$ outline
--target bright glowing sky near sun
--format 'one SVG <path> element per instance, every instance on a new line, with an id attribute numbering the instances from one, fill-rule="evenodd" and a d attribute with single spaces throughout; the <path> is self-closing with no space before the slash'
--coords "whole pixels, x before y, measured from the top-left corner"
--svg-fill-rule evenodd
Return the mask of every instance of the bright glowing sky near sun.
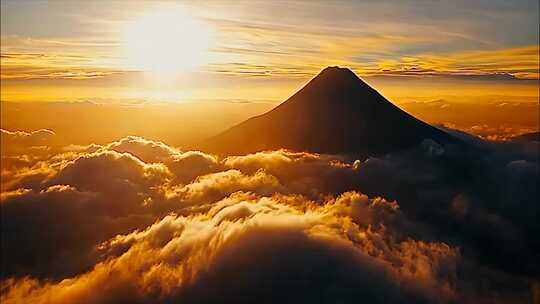
<path id="1" fill-rule="evenodd" d="M 96 103 L 112 103 L 224 101 L 269 103 L 267 108 L 284 100 L 325 66 L 336 65 L 349 67 L 398 105 L 431 122 L 452 124 L 464 128 L 495 128 L 513 121 L 484 121 L 463 125 L 440 110 L 450 104 L 495 108 L 502 104 L 513 104 L 506 113 L 512 118 L 530 112 L 530 105 L 538 100 L 539 58 L 538 1 L 408 1 L 311 1 L 302 3 L 283 1 L 272 3 L 265 1 L 234 2 L 216 1 L 181 2 L 23 1 L 2 1 L 1 35 L 1 102 L 90 101 Z M 533 130 L 538 118 L 528 117 L 528 123 L 517 128 L 521 131 Z M 477 114 L 464 114 L 469 122 L 477 118 Z M 257 113 L 260 108 L 244 112 L 242 117 Z M 424 104 L 437 101 L 437 106 Z"/>

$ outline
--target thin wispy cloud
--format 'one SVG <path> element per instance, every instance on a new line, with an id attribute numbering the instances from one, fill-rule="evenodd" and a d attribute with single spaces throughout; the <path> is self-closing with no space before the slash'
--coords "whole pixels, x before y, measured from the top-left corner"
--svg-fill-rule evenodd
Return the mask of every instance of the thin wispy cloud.
<path id="1" fill-rule="evenodd" d="M 468 11 L 442 3 L 381 3 L 369 2 L 361 3 L 340 2 L 331 6 L 321 2 L 305 3 L 283 2 L 271 4 L 257 2 L 244 5 L 219 3 L 206 3 L 183 5 L 182 9 L 200 20 L 213 31 L 215 40 L 208 61 L 201 67 L 201 71 L 249 76 L 303 77 L 314 74 L 324 65 L 336 64 L 349 66 L 362 75 L 486 75 L 507 74 L 519 79 L 538 79 L 538 46 L 537 42 L 538 32 L 534 27 L 524 27 L 534 24 L 535 11 L 525 12 L 528 3 L 489 6 L 481 4 L 471 5 Z M 74 78 L 83 79 L 111 75 L 103 69 L 129 70 L 122 57 L 122 34 L 120 29 L 132 20 L 141 9 L 155 10 L 158 5 L 135 4 L 126 6 L 118 16 L 107 14 L 99 18 L 96 14 L 106 8 L 80 3 L 90 12 L 84 15 L 69 4 L 63 12 L 51 11 L 63 26 L 80 28 L 78 37 L 74 37 L 62 29 L 49 33 L 27 29 L 11 17 L 3 19 L 2 56 L 2 79 L 52 78 Z M 82 71 L 79 77 L 72 77 L 60 70 L 69 68 Z M 513 20 L 513 31 L 508 31 L 501 20 Z M 7 2 L 4 7 L 15 15 L 14 3 Z M 41 58 L 32 58 L 30 54 L 42 54 Z M 25 3 L 21 7 L 32 8 L 32 3 Z M 48 69 L 53 72 L 43 74 L 39 71 Z M 14 53 L 21 55 L 16 59 L 9 56 Z M 37 8 L 32 14 L 39 16 Z M 96 30 L 90 30 L 89 24 L 94 26 Z M 218 9 L 221 15 L 213 14 Z M 515 16 L 522 13 L 520 20 Z"/>

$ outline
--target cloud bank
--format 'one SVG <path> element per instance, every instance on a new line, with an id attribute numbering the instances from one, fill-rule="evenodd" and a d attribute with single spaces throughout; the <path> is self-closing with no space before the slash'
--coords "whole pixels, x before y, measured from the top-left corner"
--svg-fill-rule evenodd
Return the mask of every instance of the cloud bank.
<path id="1" fill-rule="evenodd" d="M 295 302 L 356 303 L 360 300 L 375 303 L 505 303 L 537 301 L 540 292 L 538 254 L 540 246 L 535 234 L 538 230 L 538 143 L 494 143 L 456 132 L 475 147 L 467 151 L 452 151 L 428 141 L 410 150 L 382 157 L 357 160 L 344 155 L 324 155 L 280 150 L 223 158 L 195 151 L 181 151 L 164 143 L 131 136 L 104 145 L 72 146 L 22 162 L 2 154 L 2 242 L 1 296 L 3 303 L 166 303 Z M 28 154 L 34 153 L 31 140 L 13 143 Z"/>

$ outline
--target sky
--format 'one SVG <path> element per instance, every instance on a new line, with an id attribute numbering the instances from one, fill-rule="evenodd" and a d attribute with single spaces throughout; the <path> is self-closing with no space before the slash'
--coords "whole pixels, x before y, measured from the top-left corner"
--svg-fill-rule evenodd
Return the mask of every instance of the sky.
<path id="1" fill-rule="evenodd" d="M 444 111 L 425 106 L 419 109 L 418 103 L 436 102 L 494 109 L 502 104 L 512 103 L 510 118 L 530 110 L 530 103 L 537 103 L 539 92 L 539 1 L 430 1 L 418 0 L 396 1 L 281 1 L 269 3 L 265 1 L 130 2 L 116 1 L 7 1 L 1 3 L 1 102 L 52 102 L 135 103 L 238 102 L 267 104 L 266 109 L 283 101 L 326 66 L 333 65 L 348 67 L 392 101 L 432 123 L 457 123 L 444 118 Z M 482 124 L 471 123 L 479 116 L 466 114 L 469 123 L 460 127 L 470 129 Z M 532 121 L 520 131 L 533 130 L 538 119 Z M 259 113 L 240 110 L 244 117 Z M 505 124 L 519 123 L 514 120 Z"/>

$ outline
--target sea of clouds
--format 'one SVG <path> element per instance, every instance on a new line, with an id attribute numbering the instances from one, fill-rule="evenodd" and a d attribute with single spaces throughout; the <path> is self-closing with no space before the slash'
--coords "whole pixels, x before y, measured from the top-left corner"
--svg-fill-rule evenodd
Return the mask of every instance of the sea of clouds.
<path id="1" fill-rule="evenodd" d="M 220 157 L 196 151 L 181 151 L 164 143 L 131 136 L 103 145 L 50 147 L 47 142 L 56 135 L 53 131 L 13 132 L 2 130 L 1 213 L 1 278 L 0 291 L 2 303 L 295 303 L 526 303 L 540 300 L 540 242 L 538 236 L 540 223 L 538 142 L 490 142 L 449 129 L 471 147 L 443 147 L 429 140 L 408 150 L 383 156 L 360 159 L 345 155 L 326 155 L 282 150 L 227 157 Z"/>

